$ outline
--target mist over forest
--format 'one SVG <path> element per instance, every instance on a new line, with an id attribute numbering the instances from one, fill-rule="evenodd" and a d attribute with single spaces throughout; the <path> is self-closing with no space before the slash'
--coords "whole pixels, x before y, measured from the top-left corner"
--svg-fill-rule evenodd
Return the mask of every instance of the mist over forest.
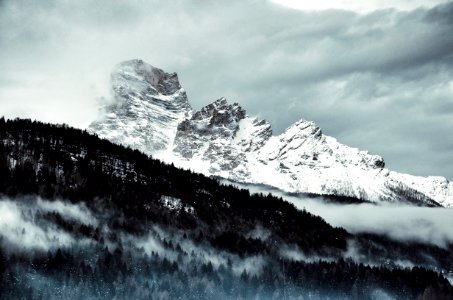
<path id="1" fill-rule="evenodd" d="M 0 0 L 0 300 L 194 299 L 262 299 L 453 300 L 453 7 L 453 0 L 305 0 L 131 0 Z"/>
<path id="2" fill-rule="evenodd" d="M 0 266 L 2 299 L 53 299 L 111 298 L 202 299 L 283 299 L 323 299 L 328 297 L 338 299 L 394 299 L 448 297 L 453 291 L 448 279 L 453 268 L 452 245 L 447 237 L 440 243 L 421 238 L 401 240 L 381 232 L 334 227 L 324 220 L 283 197 L 251 192 L 190 171 L 179 169 L 148 157 L 138 151 L 116 145 L 77 129 L 26 120 L 0 120 L 0 174 L 4 180 L 0 181 Z M 327 207 L 334 204 L 318 204 Z"/>
<path id="3" fill-rule="evenodd" d="M 231 184 L 239 188 L 248 189 L 251 193 L 272 194 L 294 204 L 297 208 L 306 210 L 315 215 L 320 216 L 330 224 L 334 226 L 342 227 L 353 233 L 373 233 L 386 236 L 398 241 L 426 243 L 446 248 L 453 243 L 453 210 L 436 207 L 419 207 L 396 203 L 372 203 L 338 197 L 332 197 L 316 195 L 287 193 L 272 187 L 261 185 L 240 183 L 223 179 L 219 179 L 222 184 Z"/>

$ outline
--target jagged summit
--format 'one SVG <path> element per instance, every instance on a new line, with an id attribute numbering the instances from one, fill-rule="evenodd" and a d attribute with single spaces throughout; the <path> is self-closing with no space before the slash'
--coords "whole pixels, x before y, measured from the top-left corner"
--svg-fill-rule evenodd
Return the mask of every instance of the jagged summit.
<path id="1" fill-rule="evenodd" d="M 152 66 L 139 59 L 132 60 L 126 61 L 117 65 L 115 69 L 112 73 L 112 80 L 113 86 L 125 87 L 119 83 L 127 81 L 131 87 L 134 83 L 140 85 L 147 89 L 151 93 L 156 93 L 164 95 L 171 95 L 176 93 L 181 87 L 176 73 L 167 73 L 161 69 Z"/>
<path id="2" fill-rule="evenodd" d="M 226 126 L 230 126 L 237 123 L 242 119 L 246 118 L 246 111 L 237 103 L 229 104 L 225 97 L 224 99 L 223 97 L 204 107 L 199 111 L 194 114 L 192 119 L 195 120 L 209 119 L 209 124 L 207 125 L 211 127 Z"/>
<path id="3" fill-rule="evenodd" d="M 181 167 L 191 169 L 209 176 L 214 175 L 241 182 L 271 185 L 288 192 L 304 192 L 354 197 L 369 201 L 404 202 L 419 205 L 453 205 L 453 184 L 442 177 L 419 177 L 393 172 L 385 168 L 385 163 L 382 157 L 341 144 L 334 138 L 324 135 L 319 127 L 313 122 L 302 119 L 290 126 L 280 135 L 274 136 L 268 122 L 247 115 L 246 111 L 237 103 L 230 104 L 225 98 L 221 98 L 197 111 L 193 111 L 175 73 L 167 73 L 140 60 L 131 60 L 119 64 L 111 74 L 112 87 L 116 102 L 108 108 L 105 117 L 90 124 L 89 130 L 114 142 L 129 146 Z"/>
<path id="4" fill-rule="evenodd" d="M 90 130 L 117 143 L 127 145 L 147 153 L 153 153 L 157 151 L 164 151 L 170 147 L 173 138 L 176 133 L 177 125 L 184 119 L 190 116 L 192 111 L 185 91 L 180 85 L 176 73 L 167 73 L 162 70 L 145 63 L 141 60 L 130 60 L 117 65 L 111 75 L 112 88 L 115 100 L 113 104 L 106 108 L 107 113 L 100 120 L 93 122 L 90 126 Z"/>

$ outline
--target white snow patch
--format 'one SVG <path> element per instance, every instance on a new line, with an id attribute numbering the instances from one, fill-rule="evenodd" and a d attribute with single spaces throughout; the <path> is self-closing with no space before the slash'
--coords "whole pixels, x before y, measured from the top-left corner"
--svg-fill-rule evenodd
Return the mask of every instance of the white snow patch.
<path id="1" fill-rule="evenodd" d="M 174 197 L 166 196 L 162 195 L 164 196 L 161 196 L 160 201 L 164 206 L 171 210 L 179 211 L 183 210 L 187 213 L 193 214 L 195 213 L 195 209 L 191 206 L 183 203 L 180 199 Z"/>

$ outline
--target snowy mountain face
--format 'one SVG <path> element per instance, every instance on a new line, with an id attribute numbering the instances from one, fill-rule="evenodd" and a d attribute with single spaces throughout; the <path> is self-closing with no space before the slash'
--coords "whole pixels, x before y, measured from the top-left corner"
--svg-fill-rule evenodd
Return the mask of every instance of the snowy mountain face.
<path id="1" fill-rule="evenodd" d="M 104 118 L 90 125 L 90 130 L 101 136 L 120 144 L 126 145 L 146 153 L 150 153 L 169 148 L 179 123 L 186 118 L 190 117 L 191 109 L 184 90 L 180 85 L 176 73 L 170 74 L 146 64 L 140 60 L 133 60 L 119 64 L 116 69 L 111 75 L 112 88 L 115 99 L 114 104 L 107 108 L 107 113 Z"/>
<path id="2" fill-rule="evenodd" d="M 135 148 L 155 157 L 209 176 L 218 176 L 235 181 L 269 185 L 287 192 L 346 196 L 374 202 L 404 202 L 417 205 L 442 206 L 453 207 L 453 183 L 442 177 L 418 177 L 387 170 L 382 157 L 343 145 L 334 138 L 324 135 L 321 129 L 312 122 L 301 119 L 277 136 L 272 135 L 271 125 L 265 121 L 248 116 L 243 108 L 237 103 L 231 104 L 223 97 L 195 112 L 191 110 L 185 91 L 181 88 L 176 73 L 168 74 L 139 60 L 133 60 L 120 63 L 111 75 L 115 104 L 109 107 L 104 118 L 91 124 L 88 130 L 114 142 Z"/>
<path id="3" fill-rule="evenodd" d="M 187 163 L 194 162 L 198 165 L 204 165 L 204 168 L 198 168 L 194 165 L 197 171 L 213 175 L 230 176 L 239 176 L 244 179 L 250 176 L 249 166 L 243 162 L 248 161 L 248 154 L 254 153 L 261 148 L 272 135 L 271 125 L 266 122 L 247 117 L 245 110 L 236 103 L 229 105 L 226 99 L 222 98 L 203 108 L 199 111 L 193 114 L 192 118 L 185 120 L 179 124 L 175 138 L 175 147 L 172 152 L 177 156 L 181 158 L 180 164 L 187 165 Z"/>

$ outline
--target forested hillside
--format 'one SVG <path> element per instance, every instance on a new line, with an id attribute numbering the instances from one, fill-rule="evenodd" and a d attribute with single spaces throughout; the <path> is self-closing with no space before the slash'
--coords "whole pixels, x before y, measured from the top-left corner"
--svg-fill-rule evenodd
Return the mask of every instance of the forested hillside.
<path id="1" fill-rule="evenodd" d="M 453 247 L 443 248 L 417 243 L 401 243 L 376 235 L 354 235 L 341 228 L 334 228 L 319 217 L 297 209 L 291 204 L 271 195 L 251 194 L 247 191 L 220 184 L 218 180 L 165 164 L 134 150 L 117 145 L 81 130 L 62 125 L 54 125 L 26 120 L 6 120 L 2 118 L 0 124 L 0 216 L 0 232 L 0 299 L 150 298 L 154 299 L 289 298 L 336 298 L 379 299 L 385 296 L 404 299 L 413 298 L 429 299 L 453 297 L 453 289 L 442 273 L 453 269 Z M 400 261 L 410 261 L 413 268 L 404 268 Z M 9 234 L 13 221 L 28 227 L 17 225 Z"/>

